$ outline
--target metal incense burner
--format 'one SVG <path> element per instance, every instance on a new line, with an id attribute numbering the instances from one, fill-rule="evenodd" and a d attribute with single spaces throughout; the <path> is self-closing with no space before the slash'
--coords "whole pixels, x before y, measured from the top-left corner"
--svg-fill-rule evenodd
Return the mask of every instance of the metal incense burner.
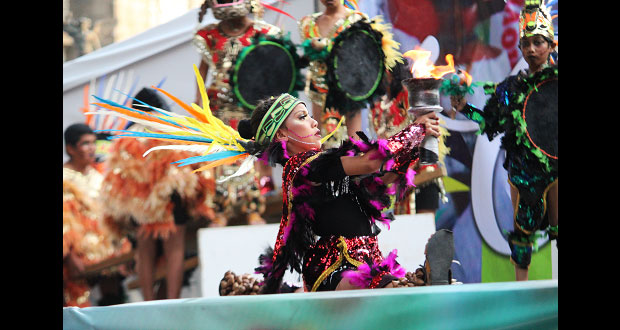
<path id="1" fill-rule="evenodd" d="M 427 78 L 410 78 L 402 81 L 408 92 L 408 98 L 410 107 L 408 111 L 417 115 L 426 113 L 433 111 L 441 112 L 443 109 L 440 105 L 440 97 L 439 88 L 441 84 L 441 79 Z"/>
<path id="2" fill-rule="evenodd" d="M 432 111 L 440 112 L 444 109 L 440 105 L 440 97 L 439 88 L 441 84 L 441 79 L 429 78 L 410 78 L 402 81 L 402 83 L 408 92 L 408 99 L 410 107 L 408 110 L 409 113 L 417 117 Z M 431 135 L 427 135 L 420 145 L 420 164 L 436 164 L 438 161 L 438 142 L 437 138 Z"/>

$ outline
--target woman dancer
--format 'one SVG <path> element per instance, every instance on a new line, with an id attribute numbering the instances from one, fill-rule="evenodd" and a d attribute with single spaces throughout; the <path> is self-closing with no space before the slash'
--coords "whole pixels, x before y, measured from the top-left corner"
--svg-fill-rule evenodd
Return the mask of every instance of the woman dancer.
<path id="1" fill-rule="evenodd" d="M 237 175 L 244 174 L 257 157 L 273 165 L 283 164 L 283 213 L 275 246 L 271 254 L 262 257 L 263 262 L 257 271 L 263 274 L 265 279 L 261 293 L 274 293 L 279 291 L 284 271 L 290 267 L 303 274 L 306 291 L 383 287 L 392 286 L 392 281 L 405 276 L 405 271 L 396 261 L 396 250 L 384 258 L 377 245 L 378 221 L 389 226 L 391 219 L 381 211 L 391 204 L 390 195 L 401 196 L 405 190 L 413 184 L 414 171 L 409 168 L 418 158 L 418 146 L 426 134 L 440 136 L 437 116 L 433 114 L 421 116 L 412 124 L 388 139 L 370 142 L 364 134 L 359 134 L 360 140 L 349 139 L 338 148 L 322 151 L 321 145 L 329 136 L 322 138 L 316 121 L 311 118 L 304 102 L 288 94 L 263 100 L 254 111 L 251 120 L 241 120 L 238 132 L 225 125 L 211 114 L 206 93 L 202 93 L 205 108 L 191 107 L 181 103 L 196 119 L 165 112 L 157 116 L 157 121 L 137 113 L 141 120 L 161 128 L 169 126 L 162 134 L 144 134 L 129 132 L 118 136 L 174 139 L 179 142 L 195 144 L 186 147 L 196 150 L 200 147 L 205 148 L 202 156 L 179 160 L 180 166 L 208 162 L 201 170 L 246 158 Z M 429 240 L 425 267 L 427 284 L 449 284 L 453 249 L 450 232 L 440 231 Z M 199 87 L 204 83 L 196 70 Z M 213 152 L 214 144 L 223 148 Z M 316 241 L 315 235 L 322 237 Z"/>

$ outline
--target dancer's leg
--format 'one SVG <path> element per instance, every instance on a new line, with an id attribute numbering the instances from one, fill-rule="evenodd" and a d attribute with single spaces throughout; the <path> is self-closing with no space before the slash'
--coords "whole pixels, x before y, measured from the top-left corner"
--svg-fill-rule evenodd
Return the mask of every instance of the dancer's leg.
<path id="1" fill-rule="evenodd" d="M 171 233 L 167 239 L 163 241 L 164 253 L 166 260 L 166 279 L 167 299 L 175 299 L 180 297 L 181 288 L 183 279 L 183 267 L 185 251 L 185 225 L 177 225 L 176 228 L 177 228 L 176 232 Z"/>
<path id="2" fill-rule="evenodd" d="M 558 226 L 558 180 L 549 189 L 547 196 L 547 208 L 549 223 L 550 226 Z"/>
<path id="3" fill-rule="evenodd" d="M 155 256 L 156 258 L 155 239 L 145 234 L 143 235 L 137 235 L 137 253 L 138 255 L 137 270 L 139 282 L 142 289 L 143 298 L 145 301 L 154 300 L 154 294 L 153 290 L 154 280 Z"/>
<path id="4" fill-rule="evenodd" d="M 515 275 L 516 281 L 527 281 L 528 279 L 528 269 L 523 268 L 517 265 L 515 265 Z M 513 209 L 515 213 L 517 212 L 518 194 L 518 190 L 515 186 L 511 185 L 510 186 L 510 192 Z"/>

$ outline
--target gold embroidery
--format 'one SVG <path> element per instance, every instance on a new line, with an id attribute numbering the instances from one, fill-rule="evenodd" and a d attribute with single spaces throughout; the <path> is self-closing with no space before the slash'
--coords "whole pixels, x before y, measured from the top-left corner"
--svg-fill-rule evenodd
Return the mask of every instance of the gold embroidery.
<path id="1" fill-rule="evenodd" d="M 357 267 L 363 263 L 356 260 L 349 256 L 346 241 L 341 235 L 339 238 L 339 242 L 337 246 L 340 250 L 340 254 L 336 262 L 326 269 L 319 277 L 315 282 L 312 288 L 311 292 L 315 292 L 320 284 L 324 281 L 326 277 L 335 271 L 345 260 Z"/>

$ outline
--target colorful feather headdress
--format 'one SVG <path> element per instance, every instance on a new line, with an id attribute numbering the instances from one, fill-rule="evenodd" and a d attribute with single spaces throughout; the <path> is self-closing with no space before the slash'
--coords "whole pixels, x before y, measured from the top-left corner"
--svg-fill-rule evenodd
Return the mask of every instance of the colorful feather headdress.
<path id="1" fill-rule="evenodd" d="M 558 1 L 553 0 L 546 4 L 545 5 L 544 0 L 526 0 L 520 14 L 519 23 L 519 38 L 534 36 L 533 35 L 539 34 L 550 40 L 554 41 L 554 29 L 552 21 L 557 15 L 553 16 L 550 14 L 550 7 Z"/>
<path id="2" fill-rule="evenodd" d="M 236 130 L 225 124 L 211 113 L 209 101 L 203 80 L 196 65 L 193 65 L 194 70 L 201 95 L 203 108 L 194 103 L 188 105 L 159 87 L 151 86 L 165 95 L 192 115 L 193 117 L 185 116 L 154 107 L 138 100 L 144 107 L 148 107 L 152 111 L 147 112 L 136 109 L 108 100 L 94 96 L 99 102 L 93 104 L 104 109 L 99 111 L 85 113 L 119 117 L 143 125 L 149 129 L 145 132 L 109 129 L 101 130 L 115 133 L 110 139 L 125 138 L 141 138 L 168 141 L 175 144 L 154 147 L 146 151 L 143 156 L 146 157 L 150 152 L 163 149 L 183 150 L 201 154 L 173 162 L 179 167 L 199 163 L 206 163 L 193 172 L 203 171 L 218 166 L 236 163 L 243 160 L 237 172 L 219 181 L 223 182 L 231 178 L 245 174 L 253 167 L 258 155 L 249 151 L 254 144 L 252 140 L 243 139 Z M 322 142 L 328 139 L 331 135 L 322 138 Z"/>

